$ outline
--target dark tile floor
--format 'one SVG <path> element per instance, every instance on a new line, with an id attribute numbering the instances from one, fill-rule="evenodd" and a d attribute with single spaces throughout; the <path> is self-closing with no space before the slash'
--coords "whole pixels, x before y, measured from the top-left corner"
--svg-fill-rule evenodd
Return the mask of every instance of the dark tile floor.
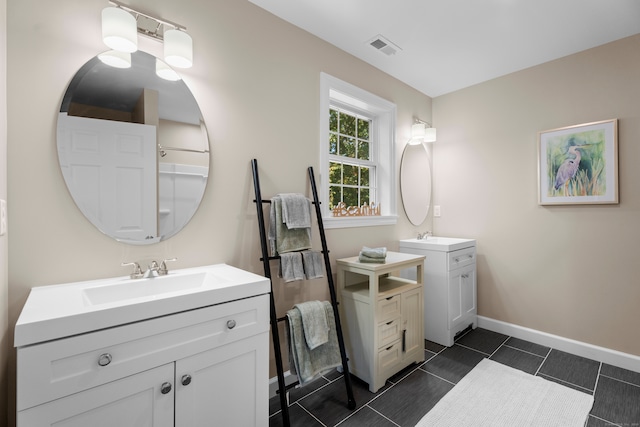
<path id="1" fill-rule="evenodd" d="M 585 427 L 617 426 L 622 427 L 640 427 L 640 373 L 630 371 L 483 329 L 478 328 L 461 337 L 454 346 L 448 348 L 426 341 L 425 346 L 425 362 L 408 368 L 388 380 L 386 385 L 376 393 L 369 392 L 367 384 L 355 378 L 352 382 L 357 407 L 353 412 L 346 408 L 346 389 L 342 375 L 335 372 L 319 379 L 304 387 L 290 390 L 290 411 L 291 426 L 363 426 L 372 427 L 413 426 L 463 377 L 483 358 L 488 358 L 521 370 L 587 393 L 594 395 L 594 404 Z M 283 426 L 278 397 L 270 399 L 270 427 Z"/>

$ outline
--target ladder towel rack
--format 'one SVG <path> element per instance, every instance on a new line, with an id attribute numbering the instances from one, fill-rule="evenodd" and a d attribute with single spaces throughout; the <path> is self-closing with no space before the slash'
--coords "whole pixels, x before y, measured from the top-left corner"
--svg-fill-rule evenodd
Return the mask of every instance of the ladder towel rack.
<path id="1" fill-rule="evenodd" d="M 276 312 L 273 289 L 273 282 L 271 274 L 270 261 L 279 258 L 278 256 L 269 256 L 263 208 L 263 204 L 270 204 L 271 200 L 263 200 L 261 194 L 257 160 L 253 159 L 251 163 L 253 176 L 257 214 L 263 266 L 265 276 L 271 281 L 270 309 L 271 328 L 278 383 L 278 391 L 284 427 L 289 427 L 290 423 L 288 406 L 286 396 L 286 391 L 298 384 L 294 383 L 288 386 L 285 384 L 280 341 L 277 323 L 285 320 L 286 316 L 279 318 Z M 309 166 L 308 173 L 313 196 L 313 200 L 321 242 L 330 297 L 335 319 L 336 330 L 341 356 L 343 373 L 347 394 L 347 407 L 353 410 L 356 406 L 348 366 L 343 334 L 339 317 L 336 294 L 327 246 L 313 168 Z"/>

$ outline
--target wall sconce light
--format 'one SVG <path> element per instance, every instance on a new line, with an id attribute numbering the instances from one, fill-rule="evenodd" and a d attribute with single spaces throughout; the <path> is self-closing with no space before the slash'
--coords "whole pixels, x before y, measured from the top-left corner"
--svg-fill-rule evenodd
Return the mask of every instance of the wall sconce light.
<path id="1" fill-rule="evenodd" d="M 411 138 L 408 143 L 411 145 L 417 145 L 423 142 L 436 142 L 436 128 L 432 127 L 427 123 L 416 118 L 416 123 L 412 125 L 411 132 Z"/>
<path id="2" fill-rule="evenodd" d="M 181 68 L 188 68 L 192 66 L 193 60 L 193 48 L 191 35 L 187 34 L 184 26 L 135 10 L 117 0 L 108 0 L 111 5 L 102 10 L 102 22 L 103 42 L 112 49 L 123 52 L 135 52 L 137 48 L 137 32 L 164 42 L 164 49 L 165 61 L 170 65 Z"/>

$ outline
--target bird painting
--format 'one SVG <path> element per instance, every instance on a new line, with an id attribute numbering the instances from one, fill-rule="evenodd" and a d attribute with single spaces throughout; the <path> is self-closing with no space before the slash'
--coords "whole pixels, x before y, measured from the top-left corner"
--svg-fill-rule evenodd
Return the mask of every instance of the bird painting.
<path id="1" fill-rule="evenodd" d="M 569 196 L 568 187 L 571 179 L 575 177 L 579 168 L 581 158 L 581 154 L 579 150 L 583 150 L 585 146 L 577 145 L 571 145 L 567 152 L 567 157 L 559 167 L 556 174 L 554 188 L 557 190 L 564 186 L 564 195 Z"/>

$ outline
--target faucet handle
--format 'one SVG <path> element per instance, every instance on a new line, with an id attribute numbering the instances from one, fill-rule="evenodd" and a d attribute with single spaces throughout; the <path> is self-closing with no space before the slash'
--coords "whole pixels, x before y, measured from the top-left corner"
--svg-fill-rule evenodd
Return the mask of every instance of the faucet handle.
<path id="1" fill-rule="evenodd" d="M 160 265 L 158 272 L 161 275 L 167 275 L 168 273 L 168 269 L 166 263 L 166 262 L 170 262 L 177 261 L 177 259 L 175 256 L 174 258 L 168 259 L 164 259 Z"/>
<path id="2" fill-rule="evenodd" d="M 123 262 L 122 261 L 121 266 L 125 266 L 132 265 L 133 267 L 133 271 L 130 275 L 131 280 L 132 279 L 138 279 L 143 277 L 143 273 L 140 266 L 138 262 Z"/>

